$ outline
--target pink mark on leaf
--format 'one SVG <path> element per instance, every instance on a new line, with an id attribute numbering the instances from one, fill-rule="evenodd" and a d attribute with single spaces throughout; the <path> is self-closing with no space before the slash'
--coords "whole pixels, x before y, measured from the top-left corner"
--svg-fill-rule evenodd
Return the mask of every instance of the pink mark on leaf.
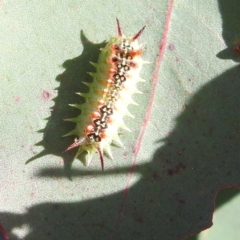
<path id="1" fill-rule="evenodd" d="M 14 97 L 14 101 L 18 103 L 21 101 L 20 98 L 21 97 Z"/>
<path id="2" fill-rule="evenodd" d="M 169 44 L 168 46 L 168 50 L 172 51 L 176 49 L 174 44 Z"/>
<path id="3" fill-rule="evenodd" d="M 54 95 L 48 91 L 44 90 L 43 89 L 42 96 L 44 100 L 45 101 L 47 101 Z"/>
<path id="4" fill-rule="evenodd" d="M 146 19 L 146 23 L 149 25 L 153 24 L 152 23 L 152 21 L 148 19 L 147 21 Z"/>
<path id="5" fill-rule="evenodd" d="M 129 155 L 128 152 L 124 152 L 123 155 L 125 157 L 127 157 Z"/>

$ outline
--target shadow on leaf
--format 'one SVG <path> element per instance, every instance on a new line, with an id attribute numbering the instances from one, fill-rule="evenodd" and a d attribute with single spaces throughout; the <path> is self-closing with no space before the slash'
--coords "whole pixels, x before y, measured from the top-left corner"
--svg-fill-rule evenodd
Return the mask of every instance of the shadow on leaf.
<path id="1" fill-rule="evenodd" d="M 141 176 L 138 182 L 128 189 L 105 196 L 68 203 L 64 202 L 58 203 L 46 202 L 29 207 L 24 214 L 16 214 L 8 212 L 0 213 L 0 219 L 12 239 L 18 239 L 12 230 L 27 225 L 31 231 L 27 234 L 26 239 L 111 239 L 162 239 L 166 240 L 181 239 L 208 228 L 212 225 L 212 216 L 214 209 L 214 203 L 217 192 L 224 187 L 240 187 L 239 173 L 240 169 L 239 158 L 240 134 L 240 113 L 239 109 L 240 101 L 239 89 L 240 85 L 240 68 L 236 66 L 216 78 L 204 86 L 192 97 L 182 113 L 176 118 L 176 125 L 173 131 L 166 139 L 164 145 L 157 150 L 149 162 L 136 167 L 135 172 Z M 64 177 L 64 173 L 43 169 L 38 172 L 41 177 Z M 82 178 L 83 171 L 74 169 L 74 178 Z M 90 177 L 96 178 L 104 173 L 99 172 L 92 172 Z M 110 170 L 105 170 L 104 175 L 108 176 L 118 173 Z M 119 169 L 120 173 L 127 169 Z M 228 201 L 229 197 L 220 203 Z M 72 193 L 79 194 L 78 190 Z"/>
<path id="2" fill-rule="evenodd" d="M 78 92 L 88 92 L 87 86 L 82 83 L 85 82 L 90 82 L 92 78 L 87 72 L 96 71 L 89 62 L 97 62 L 100 48 L 105 46 L 106 42 L 95 44 L 91 43 L 81 31 L 81 41 L 83 45 L 83 50 L 80 56 L 64 62 L 63 66 L 66 70 L 61 74 L 57 76 L 56 80 L 60 82 L 60 86 L 58 88 L 58 94 L 54 101 L 55 103 L 51 110 L 51 115 L 47 120 L 46 128 L 38 132 L 43 132 L 43 140 L 35 145 L 39 146 L 43 146 L 44 150 L 35 156 L 29 159 L 26 163 L 30 162 L 46 155 L 51 154 L 62 157 L 64 160 L 64 167 L 68 176 L 70 176 L 70 170 L 72 162 L 76 152 L 76 149 L 65 153 L 63 153 L 67 146 L 69 146 L 73 141 L 73 137 L 61 137 L 65 134 L 71 131 L 75 126 L 74 124 L 63 120 L 69 118 L 79 115 L 80 111 L 75 108 L 69 106 L 70 103 L 80 103 L 85 100 L 75 93 Z"/>
<path id="3" fill-rule="evenodd" d="M 239 19 L 240 5 L 240 1 L 236 0 L 227 0 L 229 1 L 222 0 L 218 0 L 219 9 L 222 17 L 222 23 L 223 21 L 222 28 L 222 32 L 223 38 L 227 46 L 228 47 L 217 54 L 217 57 L 221 59 L 231 59 L 234 61 L 239 62 L 240 60 L 240 23 Z"/>

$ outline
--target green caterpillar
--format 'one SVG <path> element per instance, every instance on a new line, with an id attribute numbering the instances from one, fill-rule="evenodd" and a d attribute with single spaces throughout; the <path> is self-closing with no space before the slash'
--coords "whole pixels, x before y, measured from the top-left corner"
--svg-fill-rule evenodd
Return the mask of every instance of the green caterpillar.
<path id="1" fill-rule="evenodd" d="M 137 83 L 145 80 L 141 79 L 139 75 L 142 67 L 145 61 L 141 58 L 142 50 L 138 43 L 138 39 L 144 30 L 145 26 L 137 33 L 131 37 L 125 37 L 121 29 L 118 19 L 117 21 L 118 36 L 111 38 L 104 48 L 102 48 L 99 56 L 98 63 L 92 63 L 96 69 L 96 73 L 89 73 L 93 78 L 93 82 L 86 85 L 90 88 L 88 94 L 77 93 L 85 98 L 85 103 L 81 104 L 69 104 L 81 110 L 81 114 L 75 118 L 68 119 L 66 120 L 77 123 L 75 129 L 63 136 L 77 135 L 77 138 L 65 151 L 78 147 L 77 156 L 85 166 L 88 166 L 92 159 L 94 154 L 98 152 L 100 158 L 102 170 L 104 169 L 103 153 L 112 159 L 110 145 L 114 140 L 122 146 L 119 136 L 119 128 L 128 129 L 122 120 L 125 115 L 133 117 L 129 112 L 127 108 L 129 104 L 135 104 L 130 95 L 136 93 L 140 93 L 136 87 Z"/>

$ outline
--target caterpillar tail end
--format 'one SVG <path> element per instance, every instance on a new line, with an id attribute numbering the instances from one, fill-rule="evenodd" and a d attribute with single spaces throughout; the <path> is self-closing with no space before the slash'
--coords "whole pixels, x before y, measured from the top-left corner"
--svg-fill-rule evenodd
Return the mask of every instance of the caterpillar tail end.
<path id="1" fill-rule="evenodd" d="M 82 165 L 88 166 L 90 163 L 92 159 L 94 154 L 96 151 L 98 152 L 101 164 L 102 171 L 104 171 L 104 165 L 103 150 L 100 145 L 99 147 L 91 148 L 93 147 L 87 148 L 79 148 L 77 153 L 75 157 L 75 158 L 79 158 L 79 160 L 84 164 Z M 77 139 L 77 137 L 74 142 L 69 146 L 67 148 L 64 152 L 66 152 L 74 148 L 76 148 L 82 145 L 84 145 L 85 142 L 86 144 L 86 139 L 85 137 Z"/>
<path id="2" fill-rule="evenodd" d="M 79 139 L 75 139 L 75 141 L 63 152 L 66 152 L 83 144 L 86 140 L 85 138 L 81 138 Z"/>

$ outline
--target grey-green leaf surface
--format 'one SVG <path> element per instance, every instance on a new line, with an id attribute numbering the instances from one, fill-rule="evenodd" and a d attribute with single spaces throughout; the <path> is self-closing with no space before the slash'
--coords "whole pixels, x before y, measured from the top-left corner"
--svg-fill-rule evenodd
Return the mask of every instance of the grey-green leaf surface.
<path id="1" fill-rule="evenodd" d="M 227 8 L 223 0 L 215 1 L 203 1 L 177 0 L 173 2 L 169 0 L 139 1 L 79 1 L 75 0 L 49 1 L 0 1 L 0 39 L 1 87 L 0 107 L 1 115 L 0 222 L 12 239 L 162 239 L 166 240 L 182 239 L 211 226 L 215 195 L 219 189 L 228 186 L 240 187 L 239 138 L 239 75 L 239 70 L 237 55 L 232 49 L 238 42 L 240 30 L 236 14 L 239 7 L 239 2 L 231 0 Z M 125 148 L 112 147 L 114 160 L 105 159 L 105 171 L 101 171 L 100 162 L 97 155 L 88 168 L 84 167 L 78 160 L 71 162 L 75 152 L 62 153 L 74 139 L 61 137 L 73 128 L 73 124 L 62 120 L 77 116 L 78 111 L 67 105 L 71 103 L 79 103 L 83 100 L 74 93 L 88 91 L 82 82 L 92 81 L 87 72 L 95 71 L 88 61 L 97 62 L 99 50 L 111 36 L 116 34 L 116 16 L 120 21 L 125 35 L 133 35 L 146 24 L 146 28 L 140 40 L 144 50 L 143 58 L 151 63 L 146 64 L 141 73 L 146 82 L 138 85 L 142 95 L 134 95 L 134 100 L 140 105 L 128 107 L 136 119 L 124 118 L 132 133 L 124 132 L 120 135 Z M 150 99 L 154 91 L 154 99 L 149 120 L 147 119 Z M 169 27 L 166 19 L 171 16 Z M 144 136 L 139 140 L 140 133 Z M 167 37 L 167 42 L 162 41 Z"/>

